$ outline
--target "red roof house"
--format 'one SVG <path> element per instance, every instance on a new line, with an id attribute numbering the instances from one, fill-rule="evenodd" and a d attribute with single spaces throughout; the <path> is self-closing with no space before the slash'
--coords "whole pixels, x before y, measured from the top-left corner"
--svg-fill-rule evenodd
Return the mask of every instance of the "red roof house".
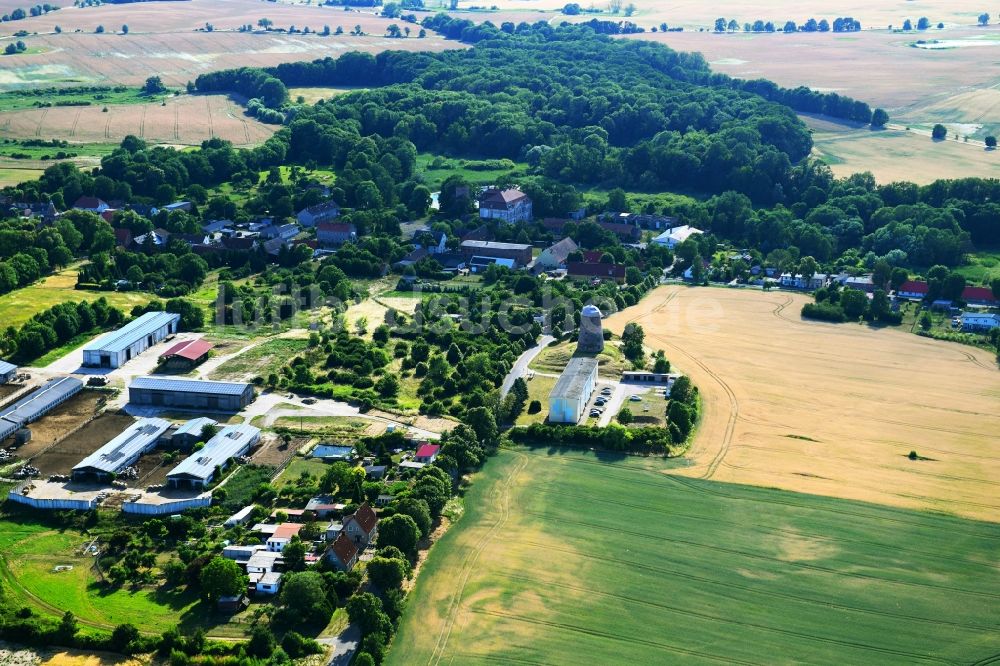
<path id="1" fill-rule="evenodd" d="M 348 572 L 352 570 L 357 561 L 359 551 L 357 546 L 342 530 L 328 549 L 326 555 L 327 560 L 339 570 Z"/>
<path id="2" fill-rule="evenodd" d="M 114 230 L 117 245 L 126 248 L 132 244 L 133 236 L 130 230 L 126 228 L 119 228 Z"/>
<path id="3" fill-rule="evenodd" d="M 996 305 L 998 301 L 990 288 L 982 287 L 966 286 L 962 292 L 961 299 L 967 303 L 986 305 Z"/>
<path id="4" fill-rule="evenodd" d="M 913 281 L 909 280 L 900 285 L 896 292 L 897 296 L 905 298 L 922 299 L 926 297 L 930 291 L 927 283 L 923 281 Z"/>
<path id="5" fill-rule="evenodd" d="M 377 537 L 377 514 L 365 501 L 354 514 L 344 517 L 342 533 L 347 535 L 358 547 L 363 549 Z"/>
<path id="6" fill-rule="evenodd" d="M 415 462 L 430 463 L 434 461 L 440 450 L 440 445 L 431 444 L 424 442 L 418 446 L 414 459 Z"/>

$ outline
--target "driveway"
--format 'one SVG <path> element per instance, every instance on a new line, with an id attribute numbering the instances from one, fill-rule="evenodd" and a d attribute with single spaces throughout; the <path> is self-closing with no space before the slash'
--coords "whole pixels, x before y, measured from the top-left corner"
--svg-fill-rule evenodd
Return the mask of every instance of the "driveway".
<path id="1" fill-rule="evenodd" d="M 331 648 L 330 658 L 327 666 L 348 666 L 358 648 L 361 638 L 361 634 L 360 630 L 357 626 L 352 624 L 337 636 L 332 638 L 320 638 L 316 641 Z"/>
<path id="2" fill-rule="evenodd" d="M 519 377 L 525 377 L 528 371 L 528 366 L 540 352 L 543 349 L 556 339 L 548 335 L 541 336 L 537 345 L 527 350 L 520 355 L 503 381 L 501 388 L 501 397 L 505 397 L 510 391 L 515 380 Z"/>

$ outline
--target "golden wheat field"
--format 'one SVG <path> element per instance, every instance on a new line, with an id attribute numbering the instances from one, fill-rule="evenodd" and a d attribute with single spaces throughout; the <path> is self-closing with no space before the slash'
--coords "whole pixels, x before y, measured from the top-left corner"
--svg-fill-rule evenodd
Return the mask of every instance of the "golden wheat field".
<path id="1" fill-rule="evenodd" d="M 785 293 L 669 286 L 657 289 L 637 306 L 610 317 L 606 325 L 618 334 L 629 320 L 643 325 L 647 346 L 664 350 L 679 371 L 689 374 L 702 393 L 703 419 L 688 456 L 691 465 L 681 472 L 692 476 L 949 513 L 985 520 L 1000 520 L 1000 371 L 992 354 L 975 348 L 923 338 L 897 329 L 876 330 L 860 324 L 832 324 L 802 320 L 798 312 L 808 296 Z M 921 460 L 909 460 L 909 452 L 916 451 Z"/>

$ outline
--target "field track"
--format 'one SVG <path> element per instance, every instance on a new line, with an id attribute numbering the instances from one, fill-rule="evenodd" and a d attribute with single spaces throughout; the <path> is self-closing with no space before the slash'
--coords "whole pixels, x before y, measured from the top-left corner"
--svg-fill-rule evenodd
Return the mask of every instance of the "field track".
<path id="1" fill-rule="evenodd" d="M 944 512 L 989 520 L 1000 520 L 1000 372 L 990 354 L 974 348 L 922 338 L 895 329 L 876 330 L 862 325 L 835 325 L 801 320 L 797 313 L 806 297 L 797 294 L 672 286 L 658 289 L 636 306 L 610 318 L 607 325 L 618 333 L 627 321 L 635 321 L 644 326 L 647 345 L 664 350 L 679 370 L 689 373 L 702 393 L 703 419 L 687 457 L 691 465 L 676 473 Z M 915 462 L 905 457 L 912 449 L 930 460 Z"/>

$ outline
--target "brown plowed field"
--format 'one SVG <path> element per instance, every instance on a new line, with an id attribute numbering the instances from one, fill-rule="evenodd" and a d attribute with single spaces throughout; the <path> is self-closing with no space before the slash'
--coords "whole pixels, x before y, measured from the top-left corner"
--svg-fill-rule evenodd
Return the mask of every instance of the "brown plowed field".
<path id="1" fill-rule="evenodd" d="M 688 456 L 691 466 L 680 473 L 700 477 L 950 513 L 985 520 L 1000 520 L 1000 373 L 994 356 L 976 348 L 928 339 L 895 329 L 876 330 L 859 324 L 832 324 L 801 320 L 799 310 L 809 297 L 798 294 L 671 286 L 657 289 L 638 305 L 609 318 L 606 326 L 619 334 L 626 322 L 635 321 L 644 326 L 646 345 L 663 350 L 679 371 L 689 374 L 702 393 L 703 418 Z M 912 462 L 907 456 L 913 450 L 925 459 Z"/>

